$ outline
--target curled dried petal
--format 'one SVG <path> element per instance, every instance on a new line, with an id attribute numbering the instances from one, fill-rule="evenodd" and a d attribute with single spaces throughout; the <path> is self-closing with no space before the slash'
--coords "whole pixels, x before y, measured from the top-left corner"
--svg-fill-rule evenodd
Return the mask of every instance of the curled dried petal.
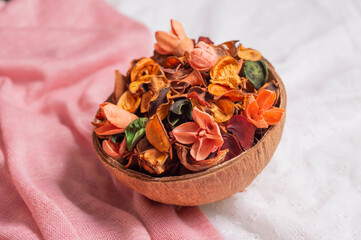
<path id="1" fill-rule="evenodd" d="M 211 107 L 212 115 L 215 121 L 219 123 L 225 122 L 229 120 L 233 115 L 234 111 L 234 106 L 232 102 L 228 100 L 224 99 L 220 99 L 215 102 L 216 103 L 211 103 Z"/>
<path id="2" fill-rule="evenodd" d="M 117 160 L 118 159 L 120 159 L 120 156 L 118 152 L 118 146 L 111 141 L 106 139 L 104 141 L 103 139 L 102 145 L 104 152 L 111 157 Z"/>
<path id="3" fill-rule="evenodd" d="M 117 106 L 131 113 L 135 113 L 138 108 L 140 104 L 141 100 L 141 99 L 138 95 L 134 94 L 132 94 L 128 89 L 127 91 L 123 93 L 123 94 L 119 99 L 117 103 Z"/>
<path id="4" fill-rule="evenodd" d="M 155 64 L 154 60 L 150 58 L 142 58 L 135 64 L 131 71 L 130 76 L 131 82 L 135 81 L 139 77 L 145 75 L 154 75 L 158 74 L 159 69 L 159 65 L 157 64 Z"/>
<path id="5" fill-rule="evenodd" d="M 140 109 L 141 113 L 144 113 L 149 111 L 149 107 L 151 99 L 152 99 L 153 93 L 150 91 L 147 92 L 142 95 L 141 102 L 141 104 Z"/>
<path id="6" fill-rule="evenodd" d="M 262 59 L 262 56 L 260 52 L 256 50 L 249 48 L 244 48 L 242 44 L 240 44 L 237 50 L 237 54 L 241 59 L 253 61 L 257 61 Z"/>
<path id="7" fill-rule="evenodd" d="M 189 149 L 185 146 L 177 143 L 175 143 L 175 147 L 177 151 L 178 158 L 179 158 L 182 165 L 186 168 L 193 172 L 197 172 L 202 171 L 221 163 L 225 160 L 226 155 L 229 150 L 227 149 L 219 151 L 219 152 L 216 157 L 198 161 L 191 157 Z"/>
<path id="8" fill-rule="evenodd" d="M 165 163 L 169 156 L 170 155 L 166 152 L 161 152 L 154 148 L 145 151 L 139 154 L 139 160 L 140 166 L 144 168 L 147 171 L 152 174 L 161 174 L 164 172 L 165 168 Z"/>
<path id="9" fill-rule="evenodd" d="M 137 116 L 111 103 L 106 103 L 100 106 L 101 111 L 106 119 L 113 125 L 118 128 L 126 130 L 125 129 L 129 123 L 138 118 Z"/>
<path id="10" fill-rule="evenodd" d="M 146 136 L 148 140 L 158 151 L 163 152 L 168 152 L 171 147 L 167 133 L 158 115 L 159 114 L 155 114 L 149 121 L 146 126 L 145 130 L 146 132 Z"/>

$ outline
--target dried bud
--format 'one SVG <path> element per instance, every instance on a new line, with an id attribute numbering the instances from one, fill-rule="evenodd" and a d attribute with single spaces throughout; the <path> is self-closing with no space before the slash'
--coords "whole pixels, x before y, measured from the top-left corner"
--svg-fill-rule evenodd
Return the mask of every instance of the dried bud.
<path id="1" fill-rule="evenodd" d="M 189 58 L 189 62 L 192 67 L 192 68 L 196 69 L 200 71 L 206 71 L 208 70 L 217 63 L 218 59 L 217 53 L 215 51 L 212 47 L 204 42 L 200 41 L 196 46 L 196 48 L 191 51 L 190 54 Z"/>

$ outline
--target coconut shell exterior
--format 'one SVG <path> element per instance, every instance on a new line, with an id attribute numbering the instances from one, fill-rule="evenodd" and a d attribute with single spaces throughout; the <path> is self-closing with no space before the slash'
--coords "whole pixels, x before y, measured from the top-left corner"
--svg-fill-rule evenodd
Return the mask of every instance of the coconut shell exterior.
<path id="1" fill-rule="evenodd" d="M 159 177 L 153 177 L 126 168 L 114 159 L 110 157 L 103 151 L 98 138 L 93 131 L 93 143 L 98 156 L 102 163 L 113 176 L 121 182 L 138 192 L 155 201 L 167 204 L 182 206 L 195 206 L 219 201 L 227 198 L 238 192 L 242 191 L 253 182 L 256 177 L 264 169 L 271 159 L 280 141 L 285 121 L 285 116 L 278 124 L 271 126 L 258 143 L 238 156 L 228 161 L 201 172 L 186 174 L 181 176 Z M 275 80 L 279 83 L 280 93 L 280 100 L 279 107 L 286 110 L 286 91 L 283 83 L 281 79 L 275 71 L 273 66 L 265 59 L 268 67 L 270 80 Z"/>

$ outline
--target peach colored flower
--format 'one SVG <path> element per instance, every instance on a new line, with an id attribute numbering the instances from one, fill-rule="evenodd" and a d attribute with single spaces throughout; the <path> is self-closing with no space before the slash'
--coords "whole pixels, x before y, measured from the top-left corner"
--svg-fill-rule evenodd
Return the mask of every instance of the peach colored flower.
<path id="1" fill-rule="evenodd" d="M 223 142 L 223 139 L 218 125 L 210 115 L 202 111 L 196 107 L 193 109 L 192 116 L 195 122 L 187 122 L 177 127 L 173 130 L 173 134 L 175 138 L 179 143 L 186 144 L 193 144 L 190 152 L 192 157 L 197 161 L 200 161 L 206 159 L 210 153 L 216 151 L 218 147 L 222 146 Z"/>
<path id="2" fill-rule="evenodd" d="M 200 41 L 196 46 L 190 53 L 189 58 L 189 62 L 192 68 L 201 71 L 207 71 L 217 63 L 218 59 L 217 53 L 215 51 L 211 46 L 202 41 Z"/>
<path id="3" fill-rule="evenodd" d="M 274 104 L 276 97 L 276 92 L 264 89 L 259 92 L 259 93 L 256 99 L 252 96 L 250 98 L 247 103 L 245 111 L 246 116 L 249 122 L 253 124 L 258 128 L 266 128 L 270 125 L 273 125 L 279 122 L 282 118 L 285 112 L 285 110 L 271 106 Z"/>
<path id="4" fill-rule="evenodd" d="M 177 21 L 172 19 L 171 22 L 171 30 L 169 33 L 162 31 L 158 31 L 155 33 L 155 37 L 157 41 L 157 42 L 154 46 L 155 50 L 159 53 L 163 55 L 167 55 L 170 54 L 178 56 L 183 56 L 186 51 L 189 52 L 194 48 L 194 44 L 193 41 L 186 36 L 183 26 Z"/>

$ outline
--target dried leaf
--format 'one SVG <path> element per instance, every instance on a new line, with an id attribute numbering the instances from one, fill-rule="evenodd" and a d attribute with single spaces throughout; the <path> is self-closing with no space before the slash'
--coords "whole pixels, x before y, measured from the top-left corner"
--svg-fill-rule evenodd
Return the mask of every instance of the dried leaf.
<path id="1" fill-rule="evenodd" d="M 133 121 L 127 126 L 125 130 L 125 134 L 127 142 L 127 147 L 128 151 L 132 151 L 135 146 L 135 145 L 143 136 L 145 132 L 145 127 L 148 122 L 148 118 L 138 118 Z"/>
<path id="2" fill-rule="evenodd" d="M 263 60 L 255 61 L 257 62 L 246 60 L 244 66 L 244 73 L 245 75 L 248 79 L 254 86 L 257 89 L 261 88 L 267 81 L 268 79 L 268 70 L 266 64 Z"/>
<path id="3" fill-rule="evenodd" d="M 254 125 L 249 122 L 248 122 L 246 118 L 239 115 L 234 115 L 229 121 L 227 127 L 227 131 L 231 132 L 236 138 L 244 150 L 246 150 L 252 147 L 254 140 L 254 136 L 256 128 L 255 129 Z"/>
<path id="4" fill-rule="evenodd" d="M 135 113 L 138 108 L 140 104 L 141 100 L 141 99 L 138 95 L 134 94 L 132 94 L 128 89 L 127 91 L 123 93 L 123 94 L 119 99 L 117 103 L 117 106 L 131 113 Z"/>
<path id="5" fill-rule="evenodd" d="M 157 113 L 152 117 L 151 117 L 145 128 L 146 134 L 146 136 L 148 140 L 157 150 L 161 152 L 165 152 L 169 151 L 171 146 L 169 140 L 169 138 L 165 129 Z"/>
<path id="6" fill-rule="evenodd" d="M 167 119 L 169 123 L 172 127 L 178 126 L 180 124 L 185 123 L 183 122 L 193 121 L 192 114 L 192 105 L 190 100 L 186 99 L 181 99 L 176 101 L 175 101 L 170 108 Z"/>
<path id="7" fill-rule="evenodd" d="M 210 38 L 202 36 L 201 36 L 199 37 L 197 42 L 203 41 L 204 42 L 210 45 L 215 43 L 211 40 L 210 39 Z"/>
<path id="8" fill-rule="evenodd" d="M 193 172 L 197 172 L 202 171 L 221 163 L 225 160 L 226 155 L 228 151 L 228 149 L 223 150 L 219 151 L 219 152 L 216 157 L 203 160 L 197 161 L 189 154 L 189 148 L 181 144 L 175 143 L 175 147 L 177 151 L 178 158 L 179 158 L 182 165 L 189 170 Z"/>
<path id="9" fill-rule="evenodd" d="M 234 111 L 234 106 L 232 102 L 228 100 L 224 99 L 220 99 L 215 102 L 216 103 L 211 103 L 211 107 L 210 109 L 212 112 L 212 116 L 216 122 L 220 123 L 228 121 L 233 115 Z"/>

